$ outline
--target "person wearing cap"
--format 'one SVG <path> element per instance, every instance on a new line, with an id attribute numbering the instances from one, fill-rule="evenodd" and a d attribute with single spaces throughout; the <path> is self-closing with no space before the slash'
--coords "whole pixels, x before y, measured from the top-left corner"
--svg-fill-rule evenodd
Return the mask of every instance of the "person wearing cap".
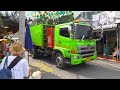
<path id="1" fill-rule="evenodd" d="M 26 79 L 24 78 L 29 77 L 29 68 L 28 61 L 26 59 L 22 59 L 11 69 L 12 75 L 12 79 Z M 11 47 L 10 45 L 9 51 L 10 49 L 10 53 L 13 55 L 8 56 L 8 60 L 7 62 L 8 66 L 7 64 L 8 67 L 12 61 L 18 56 L 19 56 L 26 51 L 25 50 L 25 49 L 20 41 L 15 41 L 12 45 Z M 1 64 L 0 65 L 0 70 L 3 68 L 5 60 L 6 57 L 4 57 Z"/>

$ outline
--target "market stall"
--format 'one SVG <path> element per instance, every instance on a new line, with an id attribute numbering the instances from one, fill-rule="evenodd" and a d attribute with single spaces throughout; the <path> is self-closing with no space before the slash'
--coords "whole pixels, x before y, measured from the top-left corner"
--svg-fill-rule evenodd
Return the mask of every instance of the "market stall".
<path id="1" fill-rule="evenodd" d="M 119 14 L 120 12 L 116 11 L 106 11 L 93 15 L 93 32 L 97 33 L 101 32 L 103 33 L 103 37 L 99 42 L 98 40 L 97 47 L 98 48 L 100 49 L 97 49 L 98 55 L 100 55 L 100 57 L 106 57 L 110 59 L 113 59 L 114 58 L 113 55 L 118 48 L 120 48 L 120 26 L 119 28 L 120 24 L 119 26 L 120 20 L 120 14 Z M 101 52 L 98 50 L 102 50 L 102 53 L 98 53 Z M 118 58 L 117 59 L 118 61 Z"/>

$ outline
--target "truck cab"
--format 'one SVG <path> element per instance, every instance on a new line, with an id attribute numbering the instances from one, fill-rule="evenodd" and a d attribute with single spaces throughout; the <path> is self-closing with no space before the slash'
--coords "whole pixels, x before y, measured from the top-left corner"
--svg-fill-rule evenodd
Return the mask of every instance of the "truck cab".
<path id="1" fill-rule="evenodd" d="M 91 26 L 90 26 L 86 24 L 76 23 L 72 24 L 69 23 L 65 24 L 57 25 L 55 28 L 55 39 L 54 37 L 55 41 L 54 50 L 59 50 L 62 55 L 66 60 L 65 62 L 70 63 L 72 65 L 74 65 L 88 62 L 92 60 L 95 60 L 97 55 L 96 54 L 96 41 L 97 40 L 93 39 L 91 30 Z M 56 58 L 60 59 L 59 54 Z"/>

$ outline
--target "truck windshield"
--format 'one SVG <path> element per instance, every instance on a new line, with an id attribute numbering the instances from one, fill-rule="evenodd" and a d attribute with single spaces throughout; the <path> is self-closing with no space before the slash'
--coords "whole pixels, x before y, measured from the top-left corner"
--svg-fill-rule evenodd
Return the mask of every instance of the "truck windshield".
<path id="1" fill-rule="evenodd" d="M 88 39 L 92 38 L 92 28 L 90 26 L 78 25 L 77 24 L 76 36 L 75 34 L 77 40 L 78 39 Z"/>

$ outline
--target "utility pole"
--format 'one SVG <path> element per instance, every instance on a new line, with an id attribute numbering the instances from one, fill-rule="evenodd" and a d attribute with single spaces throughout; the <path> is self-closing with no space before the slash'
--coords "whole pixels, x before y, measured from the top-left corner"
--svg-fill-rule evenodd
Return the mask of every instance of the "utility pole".
<path id="1" fill-rule="evenodd" d="M 22 42 L 24 48 L 25 44 L 25 11 L 19 11 L 19 38 L 20 42 Z M 24 54 L 20 56 L 24 58 L 25 57 L 25 53 L 22 53 Z"/>
<path id="2" fill-rule="evenodd" d="M 118 46 L 119 48 L 118 49 L 120 50 L 120 22 L 118 28 L 119 28 L 118 31 Z M 119 52 L 119 56 L 118 61 L 120 58 L 120 54 Z"/>
<path id="3" fill-rule="evenodd" d="M 117 50 L 119 50 L 120 46 L 120 23 L 118 23 L 117 26 L 117 32 L 116 30 L 117 38 Z M 117 54 L 117 56 L 117 62 L 119 59 Z M 119 55 L 120 57 L 120 54 Z"/>

